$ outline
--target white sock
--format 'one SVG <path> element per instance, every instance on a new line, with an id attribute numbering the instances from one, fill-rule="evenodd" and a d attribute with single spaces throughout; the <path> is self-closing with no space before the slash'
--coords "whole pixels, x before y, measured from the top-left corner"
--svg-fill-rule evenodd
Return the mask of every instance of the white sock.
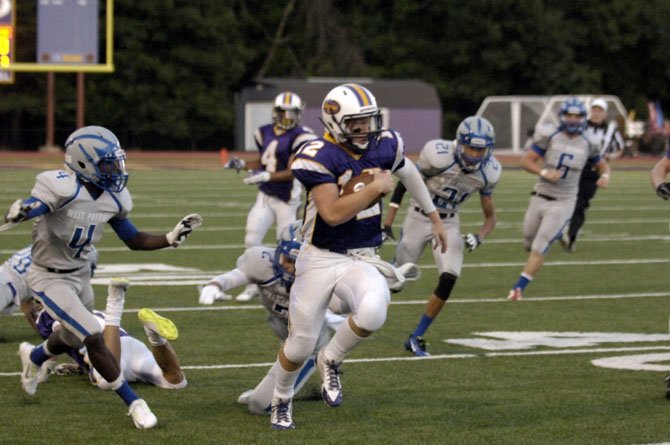
<path id="1" fill-rule="evenodd" d="M 326 360 L 338 363 L 342 362 L 346 354 L 352 350 L 358 345 L 366 339 L 358 336 L 354 333 L 347 319 L 341 323 L 339 328 L 329 343 L 325 346 L 321 352 L 323 356 Z"/>
<path id="2" fill-rule="evenodd" d="M 291 372 L 284 370 L 280 363 L 276 363 L 279 365 L 275 367 L 276 375 L 275 387 L 274 390 L 273 397 L 284 399 L 291 399 L 294 395 L 294 386 L 301 369 Z"/>
<path id="3" fill-rule="evenodd" d="M 105 325 L 114 326 L 120 326 L 120 322 L 122 315 L 124 307 L 124 300 L 119 301 L 108 298 L 107 301 L 106 307 L 104 312 L 105 316 Z"/>
<path id="4" fill-rule="evenodd" d="M 161 346 L 166 344 L 167 340 L 156 332 L 149 328 L 145 325 L 144 328 L 146 334 L 149 342 L 152 346 Z"/>

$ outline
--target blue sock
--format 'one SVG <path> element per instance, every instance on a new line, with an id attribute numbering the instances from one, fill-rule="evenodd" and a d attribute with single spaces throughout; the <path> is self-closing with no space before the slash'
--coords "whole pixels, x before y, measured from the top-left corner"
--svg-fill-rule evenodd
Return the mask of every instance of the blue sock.
<path id="1" fill-rule="evenodd" d="M 35 365 L 40 366 L 47 360 L 51 357 L 50 355 L 45 352 L 44 343 L 33 348 L 33 349 L 30 355 L 31 360 Z"/>
<path id="2" fill-rule="evenodd" d="M 422 337 L 425 333 L 433 321 L 433 319 L 424 314 L 421 319 L 414 332 L 413 335 L 417 337 Z"/>
<path id="3" fill-rule="evenodd" d="M 139 398 L 129 385 L 127 381 L 124 381 L 121 387 L 120 387 L 114 391 L 122 398 L 126 405 L 130 405 L 133 402 Z"/>
<path id="4" fill-rule="evenodd" d="M 513 289 L 519 288 L 523 291 L 527 285 L 532 281 L 532 277 L 522 273 L 519 278 L 517 282 L 514 286 Z"/>

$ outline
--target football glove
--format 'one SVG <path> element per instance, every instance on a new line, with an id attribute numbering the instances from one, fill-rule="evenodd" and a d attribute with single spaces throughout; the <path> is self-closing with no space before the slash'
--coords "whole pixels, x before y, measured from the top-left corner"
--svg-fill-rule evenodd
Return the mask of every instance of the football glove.
<path id="1" fill-rule="evenodd" d="M 661 184 L 656 188 L 656 192 L 658 196 L 665 200 L 666 200 L 670 199 L 670 183 L 666 182 Z"/>
<path id="2" fill-rule="evenodd" d="M 203 305 L 210 305 L 219 300 L 228 301 L 233 299 L 230 295 L 226 294 L 216 285 L 212 284 L 208 284 L 201 289 L 199 299 L 199 303 Z"/>
<path id="3" fill-rule="evenodd" d="M 390 239 L 395 241 L 396 239 L 393 232 L 392 226 L 388 225 L 384 225 L 382 229 L 382 243 L 384 242 L 388 239 Z"/>
<path id="4" fill-rule="evenodd" d="M 481 244 L 481 240 L 477 234 L 467 233 L 469 234 L 463 235 L 464 242 L 469 252 L 473 251 Z"/>
<path id="5" fill-rule="evenodd" d="M 234 157 L 229 160 L 228 160 L 224 166 L 225 169 L 235 169 L 237 173 L 244 168 L 246 164 L 244 160 L 239 158 Z"/>
<path id="6" fill-rule="evenodd" d="M 5 222 L 16 223 L 22 222 L 28 219 L 28 215 L 29 211 L 38 206 L 40 202 L 33 202 L 28 204 L 24 204 L 22 200 L 18 199 L 10 207 L 5 217 Z"/>
<path id="7" fill-rule="evenodd" d="M 254 185 L 259 184 L 270 181 L 270 172 L 264 171 L 255 171 L 253 170 L 249 172 L 249 176 L 244 179 L 243 182 L 248 185 Z"/>
<path id="8" fill-rule="evenodd" d="M 167 241 L 171 246 L 175 248 L 179 247 L 184 240 L 190 235 L 193 230 L 201 226 L 203 219 L 201 215 L 197 214 L 189 214 L 182 219 L 175 227 L 174 229 L 166 234 Z"/>

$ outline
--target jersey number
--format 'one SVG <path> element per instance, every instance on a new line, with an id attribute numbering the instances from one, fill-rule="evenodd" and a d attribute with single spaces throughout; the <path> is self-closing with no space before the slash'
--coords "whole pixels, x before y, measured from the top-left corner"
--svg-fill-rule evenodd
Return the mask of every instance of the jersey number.
<path id="1" fill-rule="evenodd" d="M 559 162 L 556 168 L 558 170 L 563 170 L 563 173 L 560 179 L 565 179 L 567 176 L 570 169 L 571 168 L 567 165 L 563 164 L 564 160 L 572 160 L 574 157 L 574 155 L 566 153 L 562 153 L 559 158 Z"/>
<path id="2" fill-rule="evenodd" d="M 76 227 L 70 240 L 68 244 L 69 247 L 78 251 L 74 254 L 74 258 L 80 258 L 82 252 L 84 248 L 90 244 L 92 240 L 92 236 L 97 225 L 90 225 L 87 230 L 81 227 Z M 85 231 L 86 233 L 85 238 L 81 238 Z"/>

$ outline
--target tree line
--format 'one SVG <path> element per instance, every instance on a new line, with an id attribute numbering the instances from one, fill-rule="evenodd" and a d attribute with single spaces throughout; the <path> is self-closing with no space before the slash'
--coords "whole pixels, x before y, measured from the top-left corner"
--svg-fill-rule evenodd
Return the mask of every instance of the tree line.
<path id="1" fill-rule="evenodd" d="M 425 2 L 410 0 L 284 0 L 270 3 L 242 0 L 118 0 L 114 2 L 114 73 L 86 75 L 86 122 L 110 127 L 119 137 L 126 148 L 206 150 L 233 145 L 235 92 L 257 77 L 345 77 L 418 78 L 435 85 L 442 103 L 444 135 L 451 135 L 462 118 L 475 112 L 483 99 L 490 95 L 540 95 L 582 93 L 615 94 L 641 117 L 646 114 L 646 102 L 652 98 L 666 104 L 670 96 L 670 44 L 670 0 L 603 0 L 596 2 L 585 0 L 440 0 Z M 46 79 L 45 73 L 18 73 L 13 85 L 0 85 L 0 149 L 35 149 L 44 142 Z M 15 61 L 35 61 L 36 23 L 36 1 L 17 0 Z M 56 142 L 60 144 L 75 126 L 75 74 L 56 75 Z M 104 54 L 104 19 L 101 23 L 100 54 Z M 102 18 L 106 2 L 100 1 Z"/>

